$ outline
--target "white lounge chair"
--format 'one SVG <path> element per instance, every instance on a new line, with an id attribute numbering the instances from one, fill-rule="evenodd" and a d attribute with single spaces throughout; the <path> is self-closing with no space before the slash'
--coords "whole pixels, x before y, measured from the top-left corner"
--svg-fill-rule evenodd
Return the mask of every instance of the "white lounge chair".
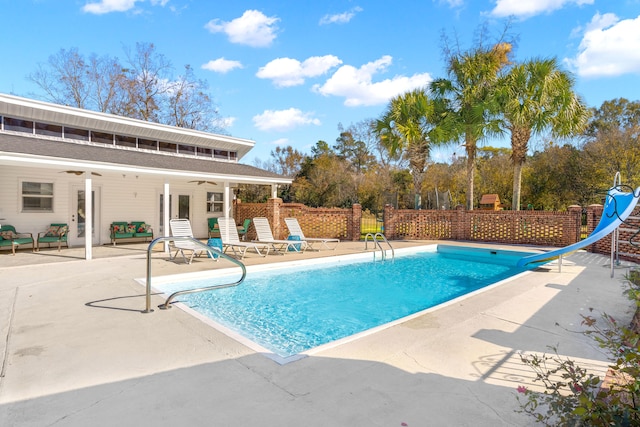
<path id="1" fill-rule="evenodd" d="M 240 259 L 243 259 L 248 249 L 254 249 L 258 255 L 263 256 L 268 255 L 270 246 L 266 244 L 251 242 L 242 242 L 239 237 L 235 222 L 232 218 L 218 218 L 218 224 L 220 231 L 220 235 L 223 246 L 223 252 L 230 248 L 236 257 L 240 253 Z M 265 250 L 265 254 L 261 253 L 260 249 Z"/>
<path id="2" fill-rule="evenodd" d="M 194 257 L 206 252 L 210 252 L 195 243 L 195 242 L 187 240 L 176 240 L 171 242 L 171 246 L 177 250 L 174 256 L 169 258 L 174 259 L 180 252 L 185 262 L 186 263 L 191 264 Z M 189 219 L 171 219 L 170 222 L 171 235 L 175 237 L 193 237 L 193 234 Z M 184 253 L 185 250 L 192 251 L 188 261 Z"/>
<path id="3" fill-rule="evenodd" d="M 313 245 L 316 243 L 320 243 L 320 245 L 328 249 L 335 250 L 340 240 L 336 238 L 309 238 L 305 237 L 299 224 L 297 219 L 292 217 L 293 218 L 285 218 L 285 222 L 288 229 L 290 235 L 299 237 L 301 241 L 307 242 L 309 249 L 313 250 Z M 336 245 L 330 248 L 329 244 L 334 244 Z"/>
<path id="4" fill-rule="evenodd" d="M 269 244 L 273 250 L 279 253 L 284 254 L 289 251 L 296 252 L 304 252 L 307 246 L 307 242 L 302 242 L 298 240 L 283 240 L 275 239 L 272 233 L 268 219 L 264 217 L 253 218 L 253 221 L 257 236 L 257 239 L 253 242 Z"/>

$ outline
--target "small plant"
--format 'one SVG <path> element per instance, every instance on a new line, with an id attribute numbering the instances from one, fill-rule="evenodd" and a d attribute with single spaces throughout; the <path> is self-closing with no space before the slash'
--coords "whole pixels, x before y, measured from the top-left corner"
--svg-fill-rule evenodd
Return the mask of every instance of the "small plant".
<path id="1" fill-rule="evenodd" d="M 639 328 L 637 322 L 640 317 L 640 271 L 632 270 L 627 276 L 625 281 L 629 287 L 625 294 L 636 304 L 637 312 L 631 327 L 620 326 L 614 318 L 605 314 L 601 327 L 593 316 L 583 316 L 582 324 L 588 328 L 584 333 L 592 337 L 608 353 L 611 364 L 605 379 L 590 373 L 570 359 L 561 357 L 555 347 L 551 347 L 553 354 L 535 355 L 521 354 L 521 361 L 535 372 L 534 382 L 539 382 L 545 391 L 541 392 L 519 385 L 517 398 L 521 407 L 518 412 L 529 414 L 538 422 L 548 426 L 640 426 L 640 342 Z"/>

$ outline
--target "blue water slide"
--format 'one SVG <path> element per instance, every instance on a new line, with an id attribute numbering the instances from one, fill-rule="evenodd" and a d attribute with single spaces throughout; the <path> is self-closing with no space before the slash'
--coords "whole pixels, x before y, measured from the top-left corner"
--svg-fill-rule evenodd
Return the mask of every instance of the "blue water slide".
<path id="1" fill-rule="evenodd" d="M 617 187 L 613 187 L 608 191 L 604 207 L 602 216 L 599 223 L 592 233 L 586 238 L 578 242 L 568 246 L 547 252 L 528 256 L 522 258 L 517 262 L 518 267 L 525 267 L 532 263 L 541 264 L 552 260 L 562 255 L 573 252 L 584 247 L 594 243 L 610 234 L 613 231 L 632 213 L 638 202 L 640 195 L 640 187 L 634 192 L 622 192 Z"/>

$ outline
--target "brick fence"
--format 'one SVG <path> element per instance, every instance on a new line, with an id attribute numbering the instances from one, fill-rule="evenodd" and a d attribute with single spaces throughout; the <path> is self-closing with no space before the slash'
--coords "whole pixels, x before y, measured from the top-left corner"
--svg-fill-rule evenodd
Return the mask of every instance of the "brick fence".
<path id="1" fill-rule="evenodd" d="M 579 206 L 569 206 L 566 212 L 532 211 L 495 211 L 479 210 L 467 211 L 462 206 L 454 210 L 397 210 L 388 204 L 384 210 L 384 233 L 388 240 L 450 240 L 564 247 L 580 240 L 583 209 Z M 307 237 L 324 237 L 352 241 L 361 240 L 360 224 L 363 213 L 359 203 L 348 209 L 332 208 L 311 208 L 299 203 L 284 203 L 277 197 L 264 203 L 238 203 L 235 207 L 234 217 L 240 225 L 245 218 L 266 217 L 271 225 L 274 237 L 284 239 L 289 235 L 283 218 L 296 217 Z M 619 252 L 622 258 L 640 262 L 640 249 L 629 242 L 640 229 L 640 208 L 637 209 L 619 229 Z M 590 205 L 585 209 L 587 234 L 592 232 L 600 220 L 603 210 L 603 205 Z M 611 240 L 609 236 L 585 248 L 589 251 L 608 255 L 611 250 Z M 248 239 L 256 239 L 255 231 L 252 226 L 248 233 Z"/>

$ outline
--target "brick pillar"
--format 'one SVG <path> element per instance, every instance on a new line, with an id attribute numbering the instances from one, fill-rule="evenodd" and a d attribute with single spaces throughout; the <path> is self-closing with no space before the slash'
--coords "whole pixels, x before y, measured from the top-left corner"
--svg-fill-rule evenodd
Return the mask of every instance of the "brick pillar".
<path id="1" fill-rule="evenodd" d="M 384 229 L 384 234 L 387 239 L 391 240 L 395 239 L 395 222 L 394 207 L 390 204 L 386 204 L 384 207 L 383 219 Z"/>
<path id="2" fill-rule="evenodd" d="M 467 230 L 465 224 L 465 213 L 466 211 L 464 205 L 457 205 L 455 215 L 452 221 L 452 240 L 469 240 L 469 236 L 467 234 Z"/>
<path id="3" fill-rule="evenodd" d="M 352 206 L 351 224 L 350 225 L 348 234 L 347 239 L 350 239 L 352 241 L 360 241 L 360 234 L 362 213 L 362 209 L 361 204 L 355 203 Z"/>
<path id="4" fill-rule="evenodd" d="M 581 206 L 577 205 L 572 205 L 567 208 L 568 212 L 572 214 L 574 218 L 575 229 L 575 233 L 567 233 L 567 238 L 573 239 L 563 243 L 565 245 L 572 244 L 581 240 L 582 216 L 582 210 Z"/>
<path id="5" fill-rule="evenodd" d="M 599 222 L 604 210 L 604 206 L 599 204 L 594 204 L 587 206 L 586 210 L 587 224 L 587 234 L 591 234 Z M 598 252 L 596 249 L 595 244 L 594 244 L 587 247 L 586 249 L 591 252 Z M 610 247 L 610 241 L 609 244 Z"/>
<path id="6" fill-rule="evenodd" d="M 271 198 L 267 200 L 266 207 L 267 211 L 266 216 L 272 228 L 272 232 L 275 239 L 282 239 L 287 237 L 281 237 L 282 233 L 282 228 L 280 222 L 280 208 L 282 204 L 282 199 L 278 198 Z"/>

